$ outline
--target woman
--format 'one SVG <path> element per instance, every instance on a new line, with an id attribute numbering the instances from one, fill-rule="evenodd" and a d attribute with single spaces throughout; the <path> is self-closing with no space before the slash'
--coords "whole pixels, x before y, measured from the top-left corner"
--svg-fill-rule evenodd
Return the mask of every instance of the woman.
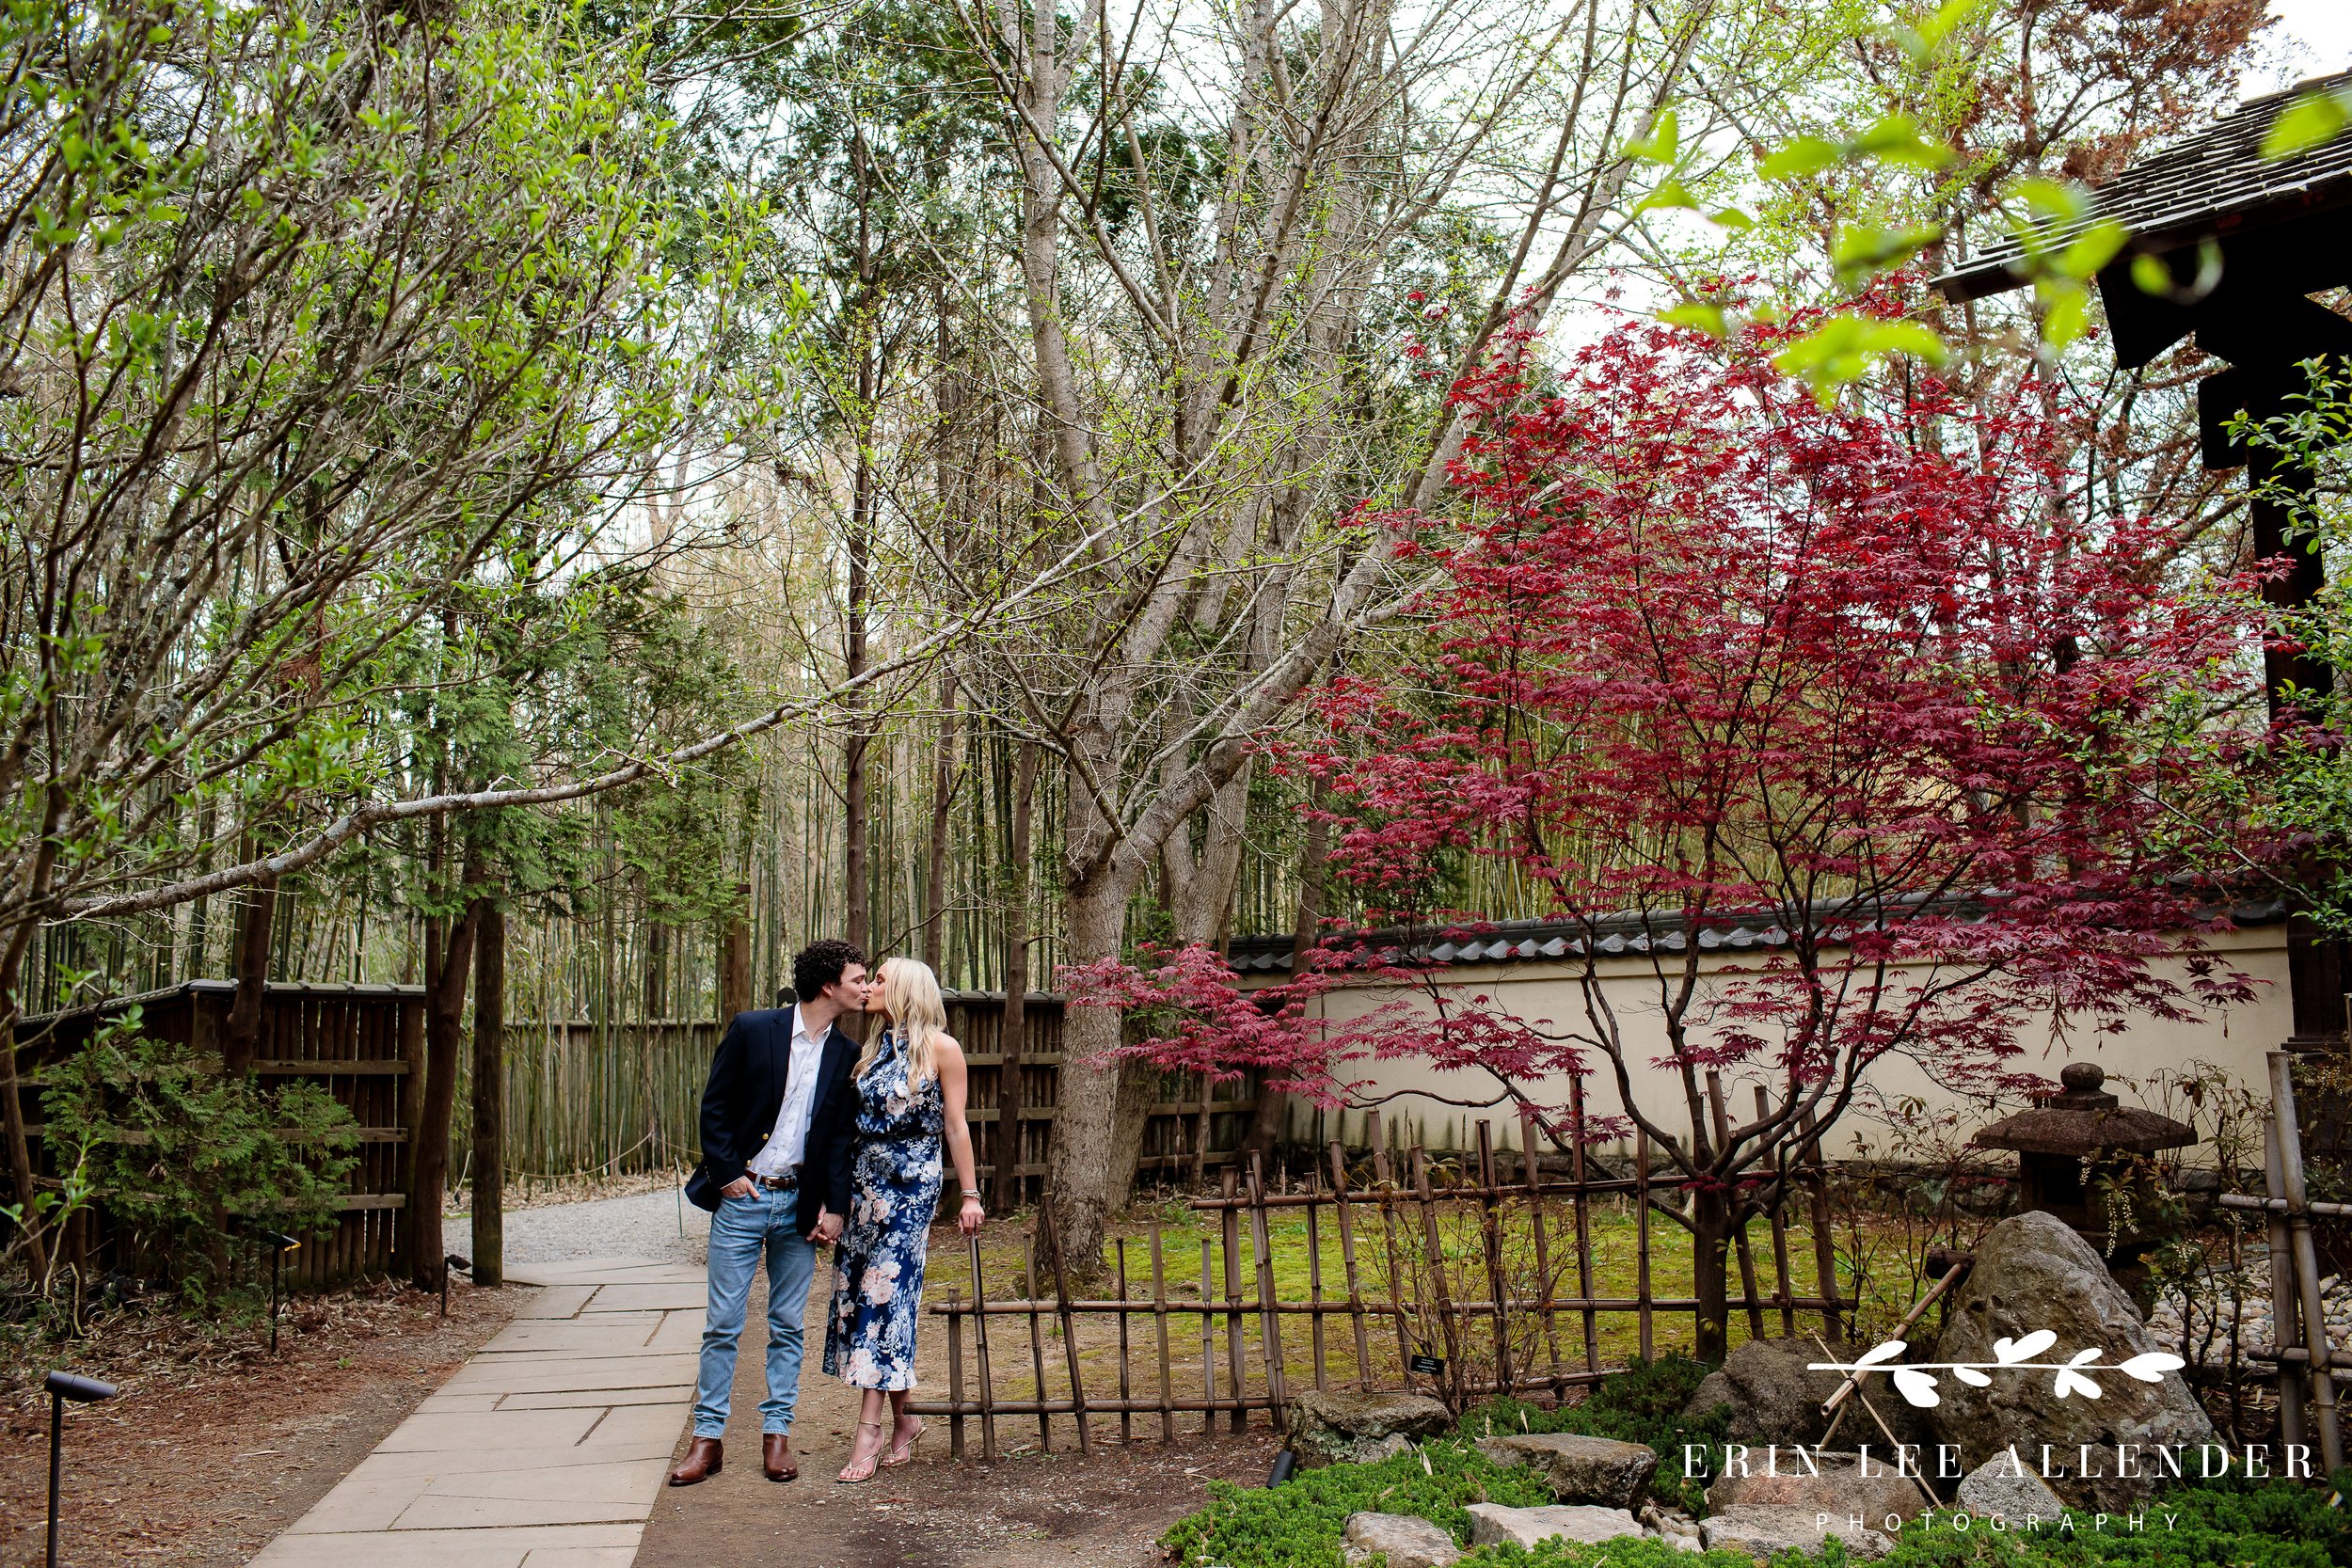
<path id="1" fill-rule="evenodd" d="M 888 1023 L 865 1049 L 855 1073 L 859 1104 L 849 1216 L 836 1251 L 833 1307 L 828 1323 L 823 1369 L 866 1392 L 851 1458 L 837 1479 L 846 1484 L 869 1481 L 880 1466 L 909 1462 L 923 1427 L 903 1409 L 914 1384 L 915 1341 L 929 1233 L 941 1196 L 943 1140 L 953 1159 L 961 1196 L 958 1228 L 970 1236 L 984 1221 L 965 1114 L 966 1067 L 959 1043 L 944 1032 L 946 1015 L 937 978 L 927 964 L 893 957 L 879 969 L 880 1006 Z"/>

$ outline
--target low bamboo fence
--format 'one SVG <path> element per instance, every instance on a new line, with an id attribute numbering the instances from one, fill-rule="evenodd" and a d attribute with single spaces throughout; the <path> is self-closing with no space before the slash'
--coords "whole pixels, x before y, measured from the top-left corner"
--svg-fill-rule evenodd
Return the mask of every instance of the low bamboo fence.
<path id="1" fill-rule="evenodd" d="M 1025 1242 L 1021 1296 L 991 1295 L 978 1239 L 968 1242 L 967 1278 L 928 1307 L 946 1322 L 947 1398 L 909 1402 L 910 1411 L 948 1418 L 952 1454 L 965 1456 L 968 1421 L 977 1418 L 983 1458 L 998 1457 L 1003 1421 L 1036 1419 L 1040 1445 L 1051 1451 L 1057 1416 L 1073 1420 L 1080 1452 L 1091 1451 L 1094 1421 L 1117 1420 L 1121 1441 L 1133 1440 L 1138 1419 L 1172 1442 L 1183 1424 L 1242 1430 L 1251 1411 L 1266 1411 L 1279 1427 L 1295 1374 L 1327 1391 L 1334 1384 L 1438 1394 L 1457 1411 L 1477 1396 L 1548 1391 L 1554 1399 L 1621 1368 L 1604 1365 L 1598 1324 L 1611 1314 L 1635 1317 L 1640 1355 L 1654 1356 L 1660 1322 L 1700 1311 L 1698 1299 L 1653 1291 L 1653 1209 L 1675 1188 L 1653 1180 L 1644 1142 L 1627 1177 L 1591 1173 L 1579 1144 L 1565 1180 L 1547 1178 L 1541 1162 L 1496 1150 L 1489 1122 L 1477 1122 L 1475 1155 L 1444 1164 L 1417 1145 L 1393 1157 L 1372 1113 L 1369 1162 L 1357 1164 L 1335 1140 L 1300 1187 L 1271 1191 L 1259 1160 L 1224 1165 L 1220 1192 L 1189 1203 L 1203 1217 L 1196 1287 L 1177 1278 L 1194 1260 L 1171 1253 L 1159 1222 L 1149 1225 L 1136 1257 L 1122 1237 L 1111 1246 L 1109 1296 L 1077 1296 L 1044 1205 L 1039 1237 Z M 1727 1303 L 1759 1338 L 1774 1317 L 1785 1336 L 1798 1332 L 1798 1313 L 1818 1314 L 1825 1339 L 1837 1342 L 1851 1304 L 1840 1298 L 1824 1167 L 1815 1140 L 1798 1155 L 1788 1190 L 1804 1189 L 1812 1212 L 1814 1290 L 1799 1294 L 1787 1224 L 1777 1210 L 1763 1220 L 1771 1246 L 1769 1290 L 1759 1289 L 1758 1263 L 1745 1232 L 1737 1240 L 1741 1283 Z M 1636 1230 L 1634 1291 L 1628 1296 L 1597 1291 L 1593 1238 L 1596 1203 L 1629 1200 Z M 1304 1211 L 1308 1279 L 1303 1298 L 1278 1291 L 1270 1221 Z M 1339 1277 L 1326 1278 L 1325 1234 L 1338 1239 Z M 1539 1148 L 1538 1129 L 1522 1123 L 1520 1149 Z M 1295 1370 L 1292 1349 L 1304 1332 L 1304 1362 Z M 1248 1227 L 1251 1264 L 1244 1267 L 1243 1226 Z"/>

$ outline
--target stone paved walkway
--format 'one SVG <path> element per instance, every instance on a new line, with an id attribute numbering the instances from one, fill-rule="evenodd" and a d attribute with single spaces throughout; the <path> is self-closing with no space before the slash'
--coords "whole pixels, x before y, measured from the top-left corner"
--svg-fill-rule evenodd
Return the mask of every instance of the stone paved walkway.
<path id="1" fill-rule="evenodd" d="M 253 1560 L 253 1568 L 628 1568 L 690 1408 L 706 1297 L 701 1267 L 633 1258 L 522 1264 L 510 1272 L 510 1285 L 543 1287 L 517 1317 L 305 1515 Z"/>

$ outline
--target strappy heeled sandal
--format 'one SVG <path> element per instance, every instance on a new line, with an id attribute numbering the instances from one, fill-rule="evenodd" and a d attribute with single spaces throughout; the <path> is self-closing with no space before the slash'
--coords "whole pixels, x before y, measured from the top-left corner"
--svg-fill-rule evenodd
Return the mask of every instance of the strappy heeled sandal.
<path id="1" fill-rule="evenodd" d="M 917 1421 L 912 1433 L 903 1444 L 890 1449 L 880 1462 L 882 1468 L 912 1463 L 916 1447 L 926 1433 L 925 1423 Z"/>
<path id="2" fill-rule="evenodd" d="M 882 1450 L 878 1448 L 875 1453 L 861 1461 L 853 1457 L 837 1477 L 837 1484 L 857 1484 L 870 1481 L 878 1471 Z M 859 1421 L 857 1425 L 861 1432 L 867 1427 L 887 1432 L 886 1423 Z M 862 1463 L 864 1466 L 862 1471 L 858 1468 Z"/>

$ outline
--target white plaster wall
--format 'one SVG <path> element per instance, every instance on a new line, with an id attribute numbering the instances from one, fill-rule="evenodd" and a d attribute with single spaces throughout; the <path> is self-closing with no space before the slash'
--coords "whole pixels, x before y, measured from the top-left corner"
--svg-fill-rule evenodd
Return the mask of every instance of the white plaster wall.
<path id="1" fill-rule="evenodd" d="M 2155 1079 L 2210 1064 L 2242 1085 L 2265 1094 L 2265 1052 L 2278 1048 L 2292 1032 L 2283 927 L 2270 925 L 2208 938 L 2207 950 L 2254 981 L 2255 1000 L 2226 1011 L 2204 1012 L 2185 1022 L 2134 1016 L 2122 1035 L 2094 1036 L 2078 1021 L 2061 1037 L 2047 1014 L 2022 1022 L 2018 1036 L 2026 1052 L 2011 1065 L 2052 1080 L 2069 1060 L 2096 1060 L 2125 1101 L 2163 1109 Z M 1519 1129 L 1508 1107 L 1474 1111 L 1447 1101 L 1491 1100 L 1499 1086 L 1482 1073 L 1437 1070 L 1419 1059 L 1358 1064 L 1363 1097 L 1397 1095 L 1380 1106 L 1387 1129 L 1438 1148 L 1469 1147 L 1475 1119 L 1490 1118 L 1498 1147 L 1517 1148 Z M 1584 1006 L 1574 969 L 1547 960 L 1461 967 L 1449 972 L 1446 990 L 1464 999 L 1483 995 L 1518 1018 L 1581 1024 Z M 1643 1063 L 1666 1050 L 1656 974 L 1645 959 L 1628 957 L 1604 961 L 1604 993 Z M 1954 1113 L 1963 1134 L 2004 1114 L 1941 1086 L 1908 1058 L 1888 1057 L 1874 1065 L 1866 1082 L 1890 1104 L 1914 1098 L 1933 1112 Z M 1633 1073 L 1636 1101 L 1654 1122 L 1677 1129 L 1686 1122 L 1678 1073 L 1638 1066 Z M 1883 1117 L 1851 1111 L 1824 1146 L 1829 1156 L 1899 1153 Z M 1292 1134 L 1365 1140 L 1361 1111 L 1332 1111 L 1294 1103 Z M 1428 1012 L 1426 995 L 1367 986 L 1335 990 L 1323 1000 L 1326 1017 L 1351 1020 L 1404 995 Z M 1605 1057 L 1588 1052 L 1590 1113 L 1598 1117 L 1617 1111 L 1616 1089 Z M 1740 1077 L 1735 1069 L 1725 1080 L 1734 1121 L 1753 1117 L 1755 1075 Z M 1568 1090 L 1563 1081 L 1539 1095 L 1547 1102 L 1565 1105 Z M 2158 971 L 2185 977 L 2185 965 L 2171 962 Z"/>

